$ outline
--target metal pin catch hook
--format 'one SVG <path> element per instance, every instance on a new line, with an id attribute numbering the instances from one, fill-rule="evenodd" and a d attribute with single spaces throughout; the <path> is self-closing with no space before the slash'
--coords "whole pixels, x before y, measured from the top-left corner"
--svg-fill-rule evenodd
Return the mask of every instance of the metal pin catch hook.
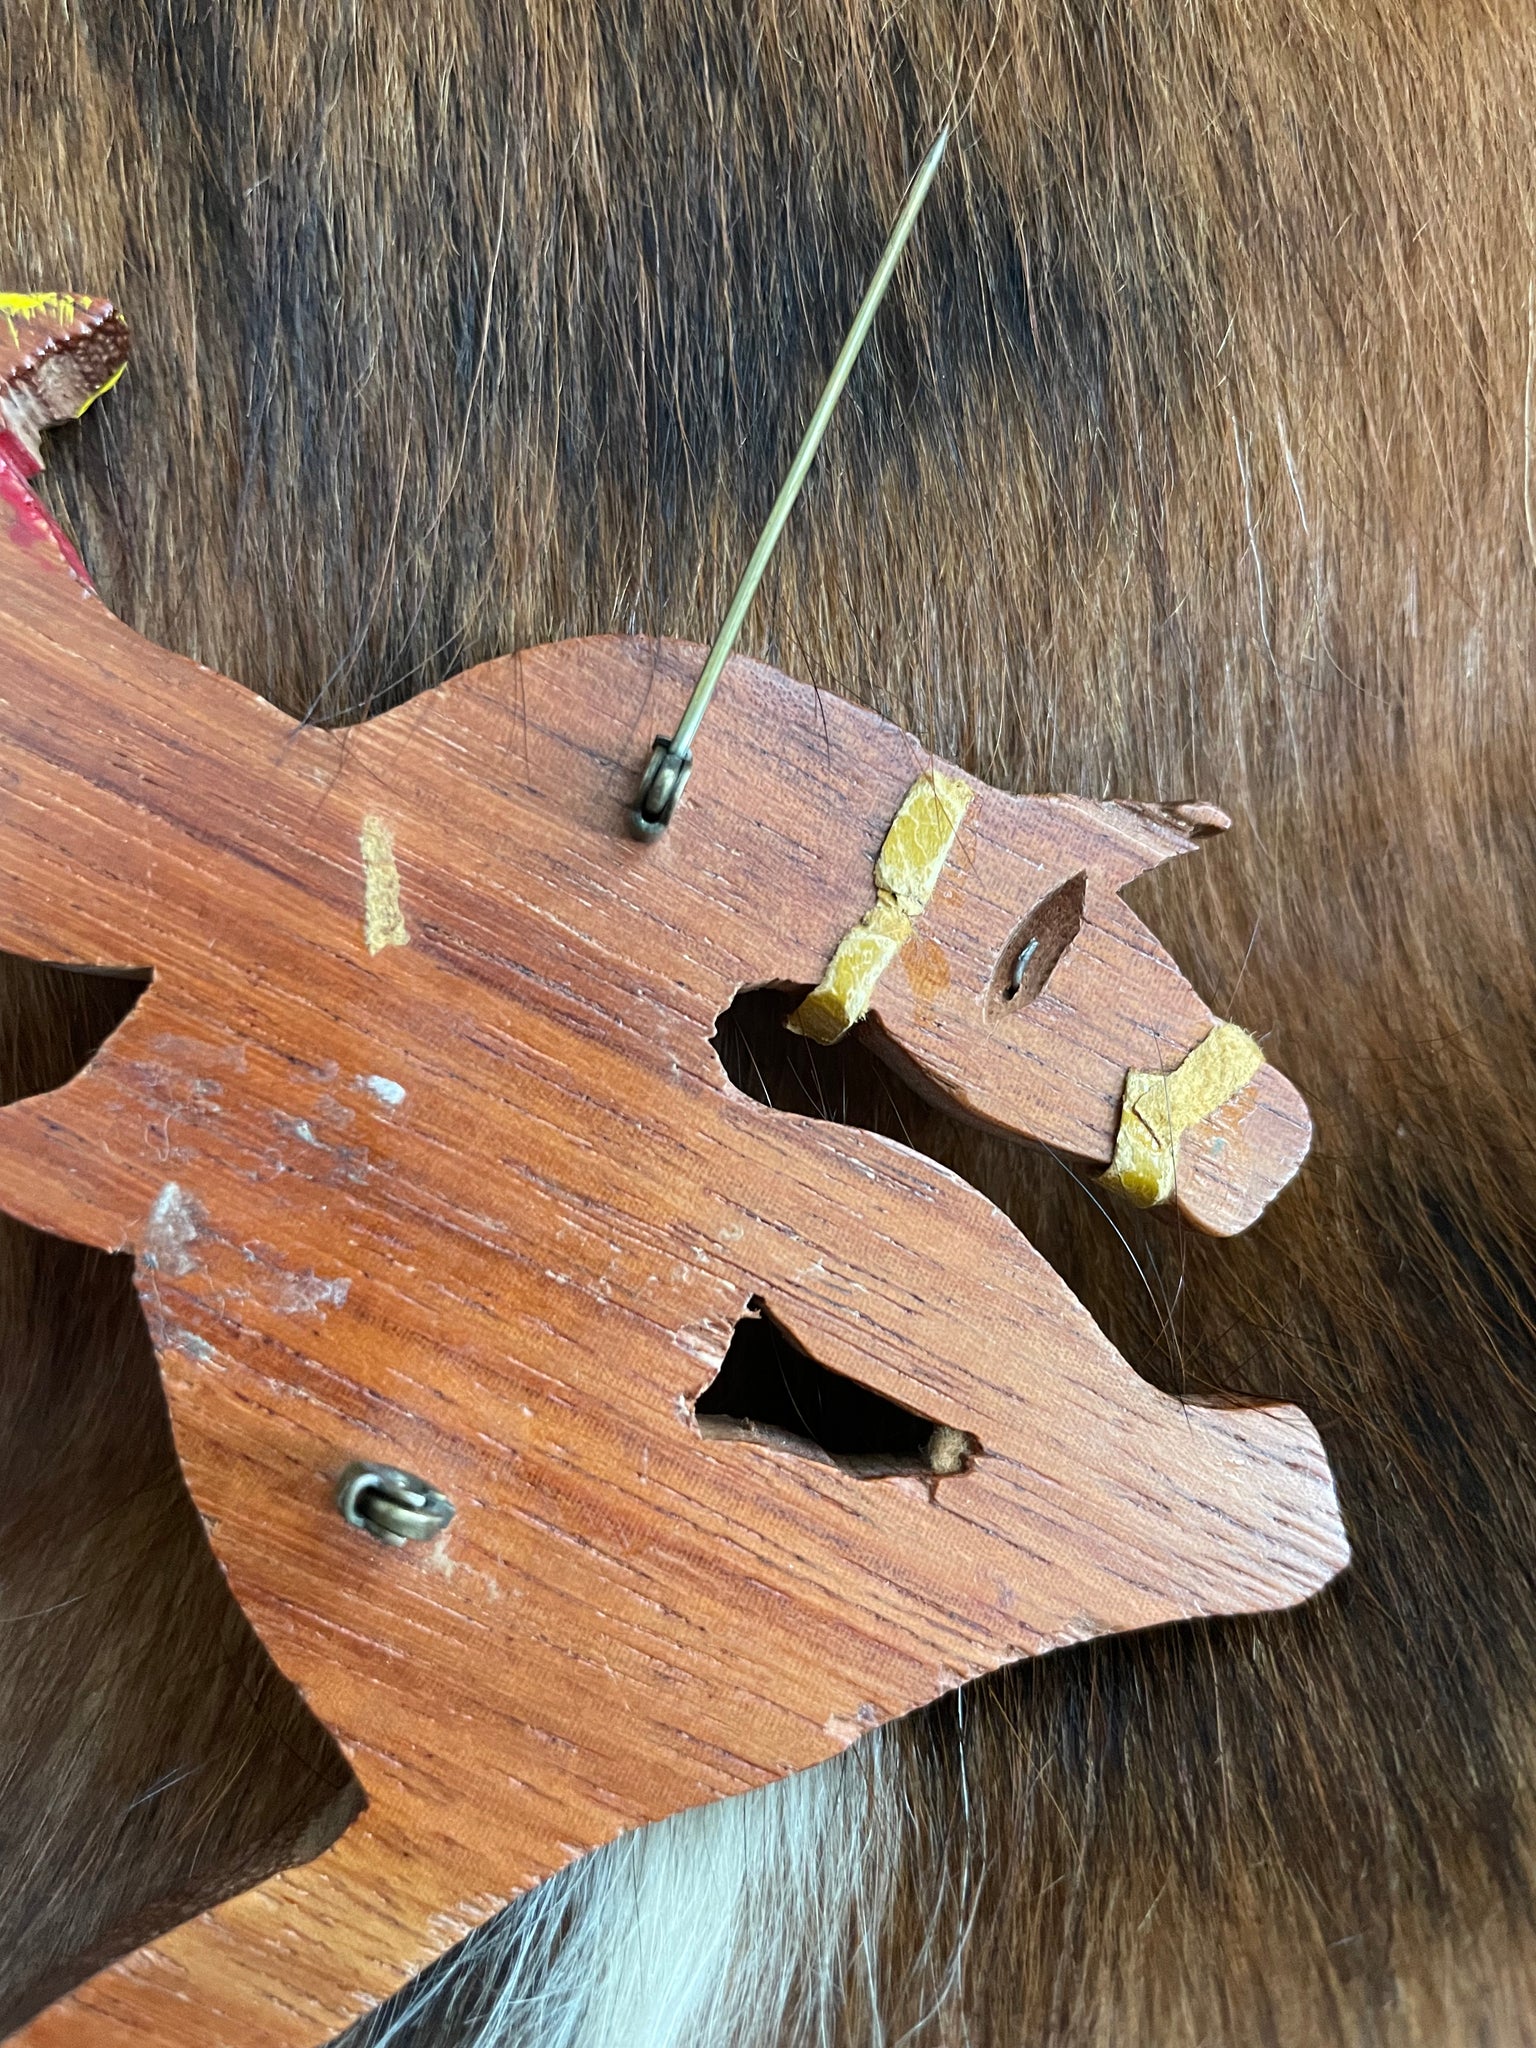
<path id="1" fill-rule="evenodd" d="M 445 1529 L 454 1516 L 453 1504 L 441 1492 L 416 1475 L 385 1465 L 355 1462 L 348 1465 L 337 1482 L 336 1504 L 347 1523 L 389 1545 L 430 1540 Z"/>
<path id="2" fill-rule="evenodd" d="M 658 837 L 670 822 L 693 765 L 692 744 L 771 555 L 800 491 L 946 150 L 950 130 L 945 125 L 912 180 L 900 212 L 765 525 L 734 594 L 675 734 L 657 738 L 629 818 L 634 835 L 647 841 Z"/>

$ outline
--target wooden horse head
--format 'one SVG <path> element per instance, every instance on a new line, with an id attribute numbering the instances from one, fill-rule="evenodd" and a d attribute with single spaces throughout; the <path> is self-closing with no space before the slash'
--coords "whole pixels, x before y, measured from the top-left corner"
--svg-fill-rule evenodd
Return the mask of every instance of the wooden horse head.
<path id="1" fill-rule="evenodd" d="M 1099 1633 L 1297 1602 L 1341 1569 L 1348 1555 L 1323 1448 L 1299 1410 L 1187 1408 L 1141 1380 L 1009 1220 L 955 1175 L 889 1139 L 763 1107 L 731 1086 L 710 1041 L 742 987 L 782 985 L 794 1027 L 826 1038 L 866 1017 L 877 1045 L 956 1112 L 1077 1155 L 1219 1232 L 1251 1221 L 1306 1151 L 1306 1111 L 1245 1035 L 1215 1021 L 1118 891 L 1219 821 L 1219 813 L 1003 796 L 943 766 L 878 718 L 743 660 L 727 669 L 701 767 L 670 831 L 647 847 L 623 830 L 640 767 L 692 684 L 699 651 L 664 642 L 578 640 L 487 664 L 357 729 L 304 729 L 222 677 L 147 643 L 105 612 L 25 482 L 41 425 L 76 410 L 121 364 L 122 326 L 99 303 L 26 301 L 0 343 L 0 946 L 38 958 L 149 976 L 128 1019 L 67 1087 L 0 1112 L 0 1204 L 38 1227 L 132 1254 L 188 1480 L 234 1590 L 273 1654 L 351 1756 L 370 1804 L 334 1848 L 127 1959 L 32 2024 L 29 2042 L 319 2042 L 509 1896 L 619 1830 L 808 1764 L 981 1671 Z M 835 1390 L 838 1430 L 801 1429 L 705 1400 L 734 1345 L 770 1344 Z M 456 1510 L 433 1539 L 390 1546 L 337 1513 L 337 1480 L 353 1466 L 421 1474 Z"/>

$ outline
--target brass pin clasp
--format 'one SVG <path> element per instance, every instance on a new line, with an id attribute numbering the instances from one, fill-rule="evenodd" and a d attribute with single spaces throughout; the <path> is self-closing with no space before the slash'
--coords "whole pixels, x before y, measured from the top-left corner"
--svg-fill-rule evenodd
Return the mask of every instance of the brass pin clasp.
<path id="1" fill-rule="evenodd" d="M 399 1546 L 408 1541 L 429 1541 L 449 1525 L 455 1513 L 451 1500 L 418 1476 L 391 1466 L 358 1462 L 347 1465 L 337 1485 L 336 1502 L 345 1522 L 387 1544 Z"/>
<path id="2" fill-rule="evenodd" d="M 658 735 L 642 780 L 636 802 L 630 814 L 631 829 L 638 838 L 649 841 L 659 836 L 667 826 L 692 769 L 692 751 L 664 735 Z"/>
<path id="3" fill-rule="evenodd" d="M 631 831 L 641 840 L 655 840 L 669 824 L 693 764 L 692 743 L 778 539 L 798 497 L 847 380 L 873 324 L 874 317 L 921 210 L 948 144 L 949 128 L 945 126 L 914 175 L 896 221 L 764 527 L 736 589 L 675 734 L 669 739 L 658 736 L 629 817 Z"/>

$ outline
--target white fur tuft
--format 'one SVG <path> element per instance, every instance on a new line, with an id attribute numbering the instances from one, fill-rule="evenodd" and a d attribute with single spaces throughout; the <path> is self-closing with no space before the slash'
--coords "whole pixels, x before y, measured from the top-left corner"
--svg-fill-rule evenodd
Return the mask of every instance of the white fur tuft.
<path id="1" fill-rule="evenodd" d="M 826 1764 L 760 1790 L 684 1812 L 622 1837 L 574 1864 L 470 1938 L 457 1959 L 361 2034 L 369 2048 L 423 2048 L 427 2041 L 450 2039 L 463 2048 L 770 2048 L 831 2048 L 850 1987 L 833 1959 L 846 1959 L 857 1975 L 866 1948 L 861 1933 L 880 1926 L 891 1864 L 877 1819 L 883 1746 L 877 1734 Z M 445 2014 L 456 1985 L 479 1987 L 476 2008 Z"/>

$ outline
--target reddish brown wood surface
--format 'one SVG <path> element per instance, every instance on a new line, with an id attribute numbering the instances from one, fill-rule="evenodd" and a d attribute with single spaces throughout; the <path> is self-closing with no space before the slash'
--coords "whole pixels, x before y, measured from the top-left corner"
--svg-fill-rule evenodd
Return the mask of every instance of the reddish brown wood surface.
<path id="1" fill-rule="evenodd" d="M 622 828 L 652 737 L 675 721 L 702 651 L 629 639 L 566 643 L 485 665 L 359 729 L 302 729 L 237 685 L 145 642 L 109 615 L 7 498 L 0 544 L 0 947 L 53 962 L 154 971 L 144 997 L 89 1068 L 60 1092 L 0 1111 L 0 1203 L 34 1226 L 133 1254 L 189 1483 L 235 1591 L 271 1650 L 352 1758 L 370 1806 L 334 1849 L 108 1970 L 24 2032 L 48 2048 L 136 2042 L 295 2048 L 324 2040 L 508 1897 L 619 1830 L 804 1766 L 980 1671 L 1103 1632 L 1297 1602 L 1339 1570 L 1348 1556 L 1322 1446 L 1298 1410 L 1186 1408 L 1140 1380 L 1013 1224 L 959 1178 L 891 1140 L 761 1107 L 730 1085 L 709 1040 L 741 987 L 811 985 L 870 901 L 874 858 L 903 796 L 930 762 L 912 738 L 746 660 L 729 665 L 676 823 L 652 846 Z M 1200 817 L 1069 798 L 1009 798 L 979 785 L 931 903 L 880 987 L 869 1029 L 891 1057 L 959 1112 L 1104 1165 L 1129 1070 L 1171 1068 L 1211 1030 L 1212 1016 L 1117 892 L 1137 873 L 1190 845 Z M 978 1446 L 962 1472 L 865 1478 L 823 1458 L 702 1433 L 692 1410 L 754 1297 L 816 1359 Z M 1180 1207 L 1216 1230 L 1242 1228 L 1297 1167 L 1310 1129 L 1296 1093 L 1269 1067 L 1180 1149 Z M 331 1500 L 338 1473 L 359 1457 L 416 1469 L 454 1498 L 457 1519 L 434 1543 L 389 1550 L 343 1524 Z M 1021 1006 L 997 1000 L 998 977 L 1033 906 L 1082 874 L 1083 917 L 1042 990 Z"/>

